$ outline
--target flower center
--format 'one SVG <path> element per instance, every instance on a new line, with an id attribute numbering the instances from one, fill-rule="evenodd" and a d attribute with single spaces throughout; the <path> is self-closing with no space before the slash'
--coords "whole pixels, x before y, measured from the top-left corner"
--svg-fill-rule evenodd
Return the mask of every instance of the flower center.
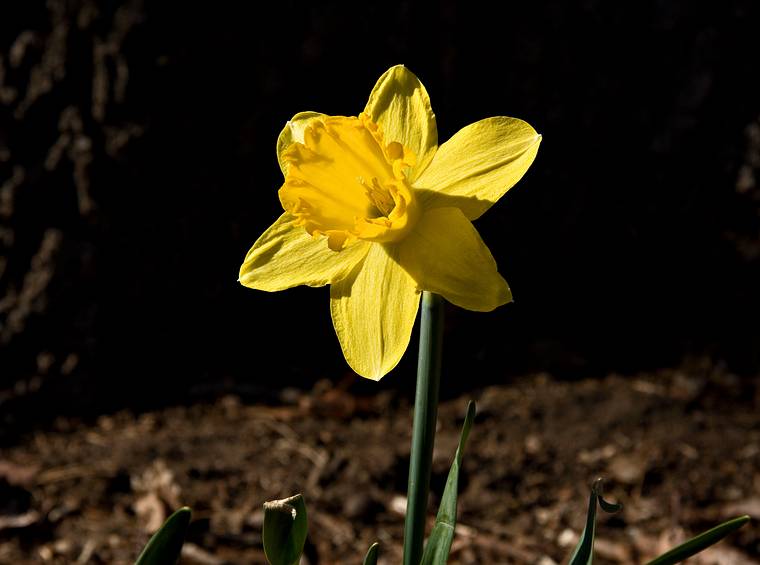
<path id="1" fill-rule="evenodd" d="M 363 113 L 358 117 L 327 117 L 313 120 L 304 130 L 304 143 L 292 143 L 284 152 L 283 159 L 288 163 L 285 181 L 279 192 L 281 204 L 312 236 L 326 235 L 330 249 L 339 251 L 357 239 L 379 242 L 393 242 L 404 238 L 419 218 L 418 204 L 406 179 L 405 168 L 414 165 L 415 155 L 398 142 L 384 143 L 382 129 Z"/>

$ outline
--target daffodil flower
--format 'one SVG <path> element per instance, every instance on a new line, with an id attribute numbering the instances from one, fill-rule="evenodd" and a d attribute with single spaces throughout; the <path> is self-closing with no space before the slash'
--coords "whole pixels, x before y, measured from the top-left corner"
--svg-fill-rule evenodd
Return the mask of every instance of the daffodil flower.
<path id="1" fill-rule="evenodd" d="M 333 324 L 347 362 L 358 374 L 377 381 L 395 367 L 408 346 L 423 290 L 440 294 L 450 302 L 468 310 L 489 311 L 512 300 L 511 293 L 490 252 L 471 222 L 479 217 L 521 178 L 535 158 L 541 138 L 526 122 L 510 117 L 491 117 L 464 127 L 439 148 L 436 123 L 427 92 L 417 77 L 403 66 L 394 66 L 380 77 L 363 112 L 356 117 L 328 116 L 313 112 L 298 113 L 286 124 L 277 142 L 277 156 L 285 179 L 278 195 L 285 211 L 250 249 L 240 270 L 240 282 L 247 287 L 275 292 L 299 285 L 330 286 L 330 307 Z"/>

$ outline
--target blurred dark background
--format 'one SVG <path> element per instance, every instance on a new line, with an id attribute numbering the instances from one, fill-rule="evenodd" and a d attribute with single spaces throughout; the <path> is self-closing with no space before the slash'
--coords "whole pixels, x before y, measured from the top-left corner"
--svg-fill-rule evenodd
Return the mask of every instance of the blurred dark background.
<path id="1" fill-rule="evenodd" d="M 251 244 L 281 212 L 276 194 L 281 178 L 274 151 L 277 134 L 293 114 L 304 109 L 344 115 L 361 112 L 374 81 L 391 65 L 403 63 L 420 77 L 432 97 L 441 143 L 470 122 L 493 115 L 512 115 L 530 122 L 544 137 L 538 157 L 526 177 L 476 224 L 513 290 L 516 302 L 487 315 L 448 309 L 444 394 L 542 369 L 565 379 L 677 365 L 688 356 L 709 356 L 742 376 L 760 370 L 760 184 L 760 91 L 757 78 L 758 4 L 752 0 L 702 4 L 681 0 L 636 3 L 540 1 L 479 6 L 474 2 L 410 3 L 280 2 L 260 4 L 50 0 L 5 3 L 0 11 L 0 427 L 8 432 L 62 414 L 94 414 L 123 407 L 142 408 L 232 392 L 267 400 L 286 386 L 310 387 L 318 378 L 341 380 L 349 373 L 330 324 L 327 289 L 300 288 L 272 295 L 243 288 L 236 282 L 239 265 Z M 360 383 L 358 391 L 413 387 L 415 341 L 403 362 L 379 384 Z"/>

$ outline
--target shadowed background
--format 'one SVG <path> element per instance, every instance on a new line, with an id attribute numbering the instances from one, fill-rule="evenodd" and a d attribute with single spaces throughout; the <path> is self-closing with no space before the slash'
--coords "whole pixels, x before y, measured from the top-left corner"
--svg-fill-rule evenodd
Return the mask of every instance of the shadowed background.
<path id="1" fill-rule="evenodd" d="M 294 113 L 306 110 L 348 115 L 360 112 L 376 79 L 391 65 L 403 63 L 419 76 L 431 95 L 441 143 L 470 122 L 496 114 L 528 120 L 544 137 L 536 161 L 523 180 L 476 224 L 512 288 L 516 302 L 487 315 L 448 309 L 444 379 L 446 395 L 534 370 L 549 370 L 561 378 L 673 365 L 689 355 L 707 355 L 742 374 L 759 370 L 760 331 L 757 327 L 760 243 L 760 89 L 756 80 L 757 4 L 739 0 L 703 7 L 684 1 L 639 3 L 634 8 L 602 1 L 503 4 L 485 11 L 468 2 L 371 6 L 340 2 L 268 4 L 266 18 L 254 3 L 192 7 L 182 3 L 52 1 L 7 4 L 0 11 L 0 424 L 5 432 L 63 413 L 92 414 L 127 406 L 138 409 L 226 392 L 267 399 L 288 385 L 309 387 L 318 378 L 340 379 L 349 373 L 330 323 L 327 289 L 298 288 L 274 295 L 245 289 L 236 282 L 238 268 L 249 246 L 281 212 L 276 192 L 282 182 L 273 147 L 281 128 Z M 405 360 L 378 386 L 412 389 L 415 337 Z"/>

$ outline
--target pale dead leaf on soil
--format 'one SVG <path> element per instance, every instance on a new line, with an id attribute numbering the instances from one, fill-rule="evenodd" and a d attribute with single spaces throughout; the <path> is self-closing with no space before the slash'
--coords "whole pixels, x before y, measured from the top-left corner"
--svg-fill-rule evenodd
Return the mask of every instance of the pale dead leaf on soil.
<path id="1" fill-rule="evenodd" d="M 39 465 L 21 465 L 8 460 L 0 460 L 0 478 L 6 479 L 9 484 L 20 486 L 31 484 L 39 471 Z"/>
<path id="2" fill-rule="evenodd" d="M 753 518 L 753 519 L 760 520 L 760 497 L 756 496 L 728 504 L 722 507 L 721 514 L 726 517 L 732 517 L 746 514 Z"/>
<path id="3" fill-rule="evenodd" d="M 633 562 L 630 548 L 623 543 L 617 542 L 604 538 L 596 537 L 594 541 L 594 552 L 598 556 L 614 562 L 627 564 Z"/>
<path id="4" fill-rule="evenodd" d="M 138 517 L 143 529 L 146 533 L 153 533 L 159 529 L 167 517 L 167 513 L 164 504 L 155 492 L 150 492 L 139 498 L 134 502 L 133 506 L 134 510 Z"/>
<path id="5" fill-rule="evenodd" d="M 608 472 L 613 479 L 618 482 L 630 485 L 635 485 L 641 482 L 648 469 L 648 458 L 640 453 L 627 454 L 619 455 L 610 461 L 608 467 Z"/>
<path id="6" fill-rule="evenodd" d="M 141 521 L 143 530 L 149 533 L 157 531 L 168 516 L 168 510 L 178 508 L 183 505 L 180 502 L 180 488 L 175 481 L 174 474 L 167 466 L 164 461 L 159 459 L 155 461 L 140 474 L 131 478 L 131 485 L 138 497 L 132 506 Z"/>
<path id="7" fill-rule="evenodd" d="M 728 545 L 719 545 L 706 550 L 689 561 L 696 565 L 758 565 L 758 561 L 751 558 L 742 552 Z"/>
<path id="8" fill-rule="evenodd" d="M 37 511 L 31 510 L 20 514 L 5 516 L 0 516 L 0 531 L 7 529 L 19 529 L 27 527 L 39 521 L 40 515 Z"/>
<path id="9" fill-rule="evenodd" d="M 565 548 L 571 547 L 575 546 L 578 542 L 580 538 L 579 534 L 575 532 L 570 528 L 566 528 L 561 532 L 557 538 L 557 543 L 560 547 Z"/>
<path id="10" fill-rule="evenodd" d="M 222 559 L 203 549 L 197 545 L 192 543 L 185 543 L 182 548 L 182 552 L 181 553 L 183 560 L 187 560 L 192 563 L 196 563 L 199 565 L 221 565 L 226 562 Z"/>
<path id="11" fill-rule="evenodd" d="M 90 562 L 90 560 L 97 547 L 97 543 L 93 540 L 89 539 L 85 544 L 76 562 L 77 565 L 83 565 Z"/>
<path id="12" fill-rule="evenodd" d="M 590 450 L 582 450 L 578 453 L 577 458 L 578 462 L 587 465 L 593 465 L 601 461 L 605 461 L 610 459 L 616 455 L 618 450 L 616 446 L 612 444 L 607 444 L 602 447 Z"/>

